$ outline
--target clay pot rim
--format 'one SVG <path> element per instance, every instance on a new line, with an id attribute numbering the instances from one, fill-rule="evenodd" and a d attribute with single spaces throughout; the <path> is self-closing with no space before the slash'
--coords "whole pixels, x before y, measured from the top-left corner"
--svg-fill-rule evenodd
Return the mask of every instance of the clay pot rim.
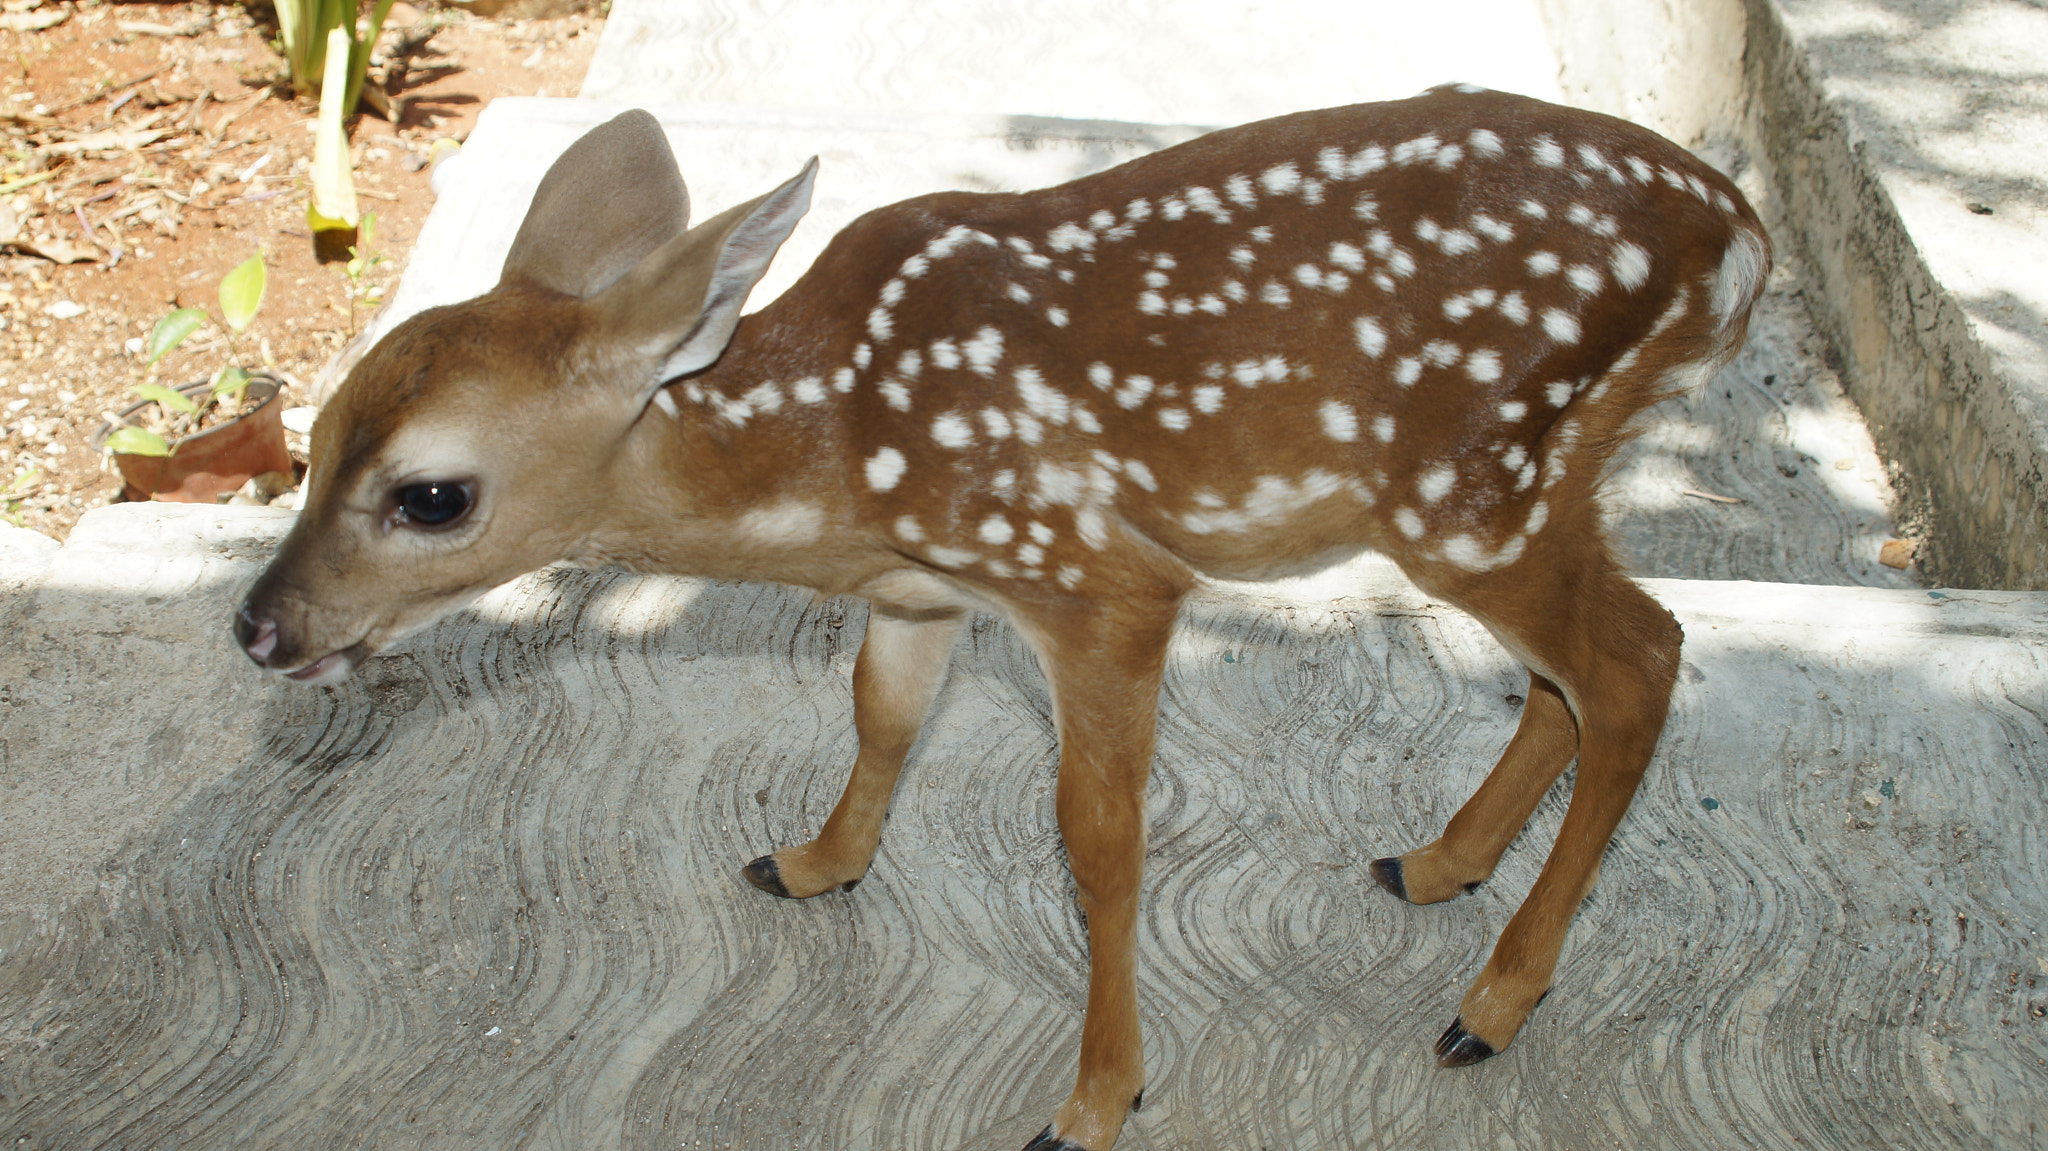
<path id="1" fill-rule="evenodd" d="M 282 378 L 268 371 L 249 372 L 248 389 L 269 388 L 268 394 L 259 399 L 255 407 L 233 418 L 170 441 L 173 455 L 181 445 L 202 439 L 242 421 L 255 417 L 282 395 L 284 384 Z M 105 441 L 118 426 L 139 426 L 131 417 L 145 408 L 157 404 L 155 400 L 143 399 L 116 413 L 117 423 L 102 422 L 89 441 L 93 450 L 105 452 Z M 210 389 L 211 379 L 202 379 L 174 388 L 179 392 L 194 398 Z M 116 451 L 108 455 L 133 455 Z"/>

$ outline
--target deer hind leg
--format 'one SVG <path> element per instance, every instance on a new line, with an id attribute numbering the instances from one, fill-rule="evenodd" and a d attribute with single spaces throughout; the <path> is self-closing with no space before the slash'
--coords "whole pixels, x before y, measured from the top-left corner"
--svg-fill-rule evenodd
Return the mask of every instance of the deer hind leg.
<path id="1" fill-rule="evenodd" d="M 1451 582 L 1446 595 L 1479 618 L 1531 668 L 1537 678 L 1555 686 L 1576 722 L 1578 773 L 1560 832 L 1531 891 L 1502 932 L 1486 966 L 1465 994 L 1459 1013 L 1435 1045 L 1440 1065 L 1457 1067 L 1480 1061 L 1505 1048 L 1549 989 L 1569 924 L 1596 877 L 1604 850 L 1637 789 L 1664 727 L 1679 660 L 1682 632 L 1672 615 L 1616 569 L 1598 536 L 1596 505 L 1585 499 L 1576 508 L 1581 524 L 1557 524 L 1533 543 L 1524 561 L 1486 576 Z M 1566 755 L 1563 721 L 1542 716 L 1554 706 L 1532 693 L 1529 704 L 1542 730 L 1532 732 L 1526 712 L 1524 725 L 1502 766 L 1516 765 L 1498 784 L 1491 777 L 1458 818 L 1480 804 L 1474 819 L 1513 819 L 1509 824 L 1461 828 L 1460 859 L 1475 859 L 1511 839 L 1543 790 L 1536 785 L 1556 776 Z"/>
<path id="2" fill-rule="evenodd" d="M 855 718 L 859 748 L 847 785 L 820 833 L 813 841 L 752 860 L 741 872 L 755 886 L 784 898 L 805 898 L 834 889 L 850 890 L 868 873 L 900 770 L 942 681 L 964 614 L 909 620 L 877 609 L 872 612 L 853 675 Z"/>
<path id="3" fill-rule="evenodd" d="M 1133 597 L 1111 607 L 1091 606 L 1089 620 L 1065 618 L 1029 627 L 1051 682 L 1060 742 L 1057 815 L 1086 922 L 1091 970 L 1076 1086 L 1050 1124 L 1025 1151 L 1105 1151 L 1115 1142 L 1128 1112 L 1138 1105 L 1144 1084 L 1142 1045 L 1136 1001 L 1135 944 L 1146 834 L 1144 796 L 1153 750 L 1160 681 L 1177 600 L 1147 602 Z"/>
<path id="4" fill-rule="evenodd" d="M 1495 768 L 1447 825 L 1438 840 L 1397 857 L 1377 859 L 1369 867 L 1374 878 L 1393 895 L 1415 904 L 1438 903 L 1472 890 L 1490 878 L 1502 854 L 1519 833 L 1540 800 L 1578 752 L 1578 729 L 1564 696 L 1552 682 L 1533 670 L 1519 727 Z"/>

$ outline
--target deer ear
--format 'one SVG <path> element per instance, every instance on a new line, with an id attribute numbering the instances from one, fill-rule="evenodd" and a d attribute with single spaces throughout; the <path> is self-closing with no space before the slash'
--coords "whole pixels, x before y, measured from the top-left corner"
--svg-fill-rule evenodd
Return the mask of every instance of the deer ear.
<path id="1" fill-rule="evenodd" d="M 706 368 L 721 356 L 736 327 L 748 295 L 767 270 L 774 255 L 809 209 L 818 160 L 813 156 L 798 175 L 765 196 L 726 211 L 656 249 L 594 302 L 611 336 L 658 360 L 660 368 L 646 386 L 643 404 L 664 383 Z"/>
<path id="2" fill-rule="evenodd" d="M 556 160 L 541 181 L 504 264 L 500 283 L 521 279 L 581 298 L 595 295 L 629 272 L 647 255 L 686 230 L 689 212 L 688 195 L 660 123 L 648 112 L 635 109 L 619 115 L 583 135 Z"/>

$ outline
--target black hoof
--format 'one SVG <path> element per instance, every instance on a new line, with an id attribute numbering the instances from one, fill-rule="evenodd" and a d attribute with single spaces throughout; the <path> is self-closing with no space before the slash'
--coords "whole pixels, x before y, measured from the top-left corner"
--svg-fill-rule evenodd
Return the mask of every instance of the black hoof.
<path id="1" fill-rule="evenodd" d="M 1077 1144 L 1054 1137 L 1052 1126 L 1048 1125 L 1043 1131 L 1024 1147 L 1023 1151 L 1086 1151 Z"/>
<path id="2" fill-rule="evenodd" d="M 1402 864 L 1396 856 L 1373 860 L 1369 866 L 1370 873 L 1377 882 L 1391 894 L 1404 901 L 1409 901 L 1402 873 Z"/>
<path id="3" fill-rule="evenodd" d="M 742 874 L 751 884 L 764 891 L 782 898 L 793 898 L 780 877 L 779 868 L 773 855 L 758 857 L 743 868 Z"/>
<path id="4" fill-rule="evenodd" d="M 852 892 L 860 883 L 862 878 L 858 878 L 844 882 L 840 888 L 842 892 Z"/>
<path id="5" fill-rule="evenodd" d="M 1462 1023 L 1462 1017 L 1457 1017 L 1438 1040 L 1434 1049 L 1439 1066 L 1450 1068 L 1468 1066 L 1482 1061 L 1495 1055 L 1496 1051 L 1491 1045 L 1466 1030 Z"/>

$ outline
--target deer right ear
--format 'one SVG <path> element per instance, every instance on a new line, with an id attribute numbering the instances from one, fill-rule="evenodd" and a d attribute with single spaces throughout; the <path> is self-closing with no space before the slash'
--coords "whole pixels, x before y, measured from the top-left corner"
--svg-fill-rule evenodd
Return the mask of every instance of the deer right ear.
<path id="1" fill-rule="evenodd" d="M 720 357 L 737 326 L 747 297 L 767 270 L 772 259 L 809 208 L 818 163 L 814 156 L 798 175 L 765 196 L 726 211 L 655 250 L 595 303 L 610 336 L 659 361 L 639 398 L 643 406 L 661 384 L 706 368 Z"/>
<path id="2" fill-rule="evenodd" d="M 689 214 L 688 194 L 660 124 L 650 113 L 635 109 L 619 115 L 583 135 L 556 160 L 540 183 L 504 264 L 501 281 L 525 280 L 578 297 L 589 297 L 611 285 L 657 248 L 685 231 Z"/>

